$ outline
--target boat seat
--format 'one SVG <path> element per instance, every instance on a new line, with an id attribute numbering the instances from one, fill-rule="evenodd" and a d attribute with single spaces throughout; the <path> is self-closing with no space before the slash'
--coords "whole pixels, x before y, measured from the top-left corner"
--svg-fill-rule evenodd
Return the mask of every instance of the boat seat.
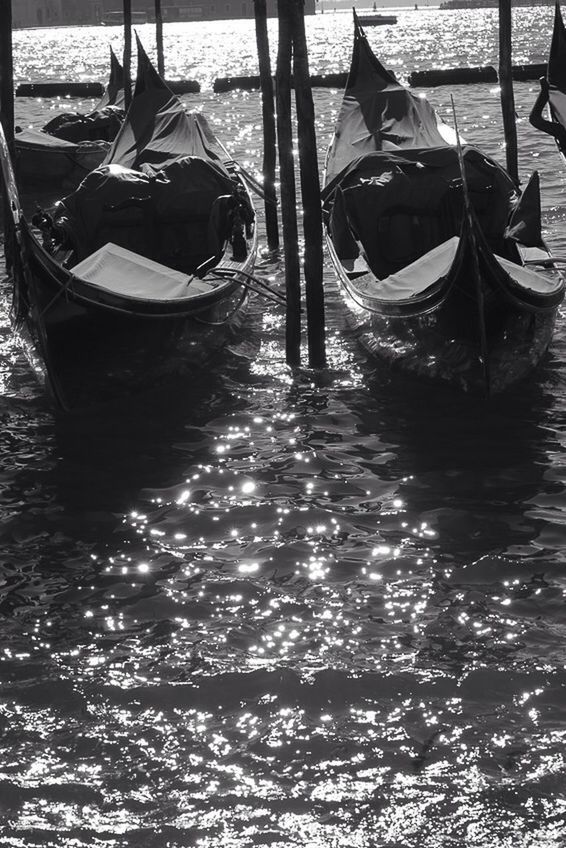
<path id="1" fill-rule="evenodd" d="M 196 278 L 156 262 L 116 244 L 110 242 L 100 248 L 71 269 L 73 274 L 92 284 L 115 294 L 127 297 L 147 300 L 166 301 L 206 294 L 216 287 L 216 283 Z"/>
<path id="2" fill-rule="evenodd" d="M 388 214 L 380 217 L 375 227 L 373 237 L 362 239 L 368 263 L 374 273 L 381 279 L 398 272 L 453 236 L 458 234 L 460 223 L 446 218 L 437 210 L 427 211 L 399 207 L 388 210 Z"/>
<path id="3" fill-rule="evenodd" d="M 374 296 L 380 300 L 393 302 L 406 300 L 421 294 L 428 288 L 433 285 L 443 276 L 448 273 L 455 257 L 459 242 L 459 236 L 454 236 L 431 250 L 414 262 L 409 264 L 398 272 L 379 279 L 369 274 L 361 276 L 356 281 L 356 288 L 362 293 L 369 296 Z"/>

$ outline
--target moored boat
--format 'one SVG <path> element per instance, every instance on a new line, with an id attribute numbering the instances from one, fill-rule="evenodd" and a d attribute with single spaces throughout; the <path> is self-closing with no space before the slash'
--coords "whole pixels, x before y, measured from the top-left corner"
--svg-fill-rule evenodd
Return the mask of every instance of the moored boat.
<path id="1" fill-rule="evenodd" d="M 86 115 L 68 112 L 61 113 L 52 119 L 40 130 L 31 128 L 19 130 L 15 136 L 16 170 L 19 183 L 32 186 L 49 183 L 54 183 L 69 188 L 77 185 L 84 176 L 99 165 L 107 155 L 111 144 L 120 128 L 124 117 L 124 70 L 111 49 L 111 65 L 109 79 L 102 97 L 94 109 Z"/>
<path id="2" fill-rule="evenodd" d="M 138 41 L 138 76 L 130 109 L 103 165 L 89 174 L 76 190 L 30 222 L 21 211 L 13 170 L 3 136 L 1 155 L 3 176 L 14 219 L 14 238 L 9 240 L 7 254 L 14 283 L 13 323 L 33 366 L 60 409 L 69 409 L 119 399 L 150 389 L 168 377 L 185 380 L 228 340 L 242 321 L 257 248 L 253 206 L 236 164 L 232 162 L 202 114 L 189 114 L 159 76 Z"/>
<path id="3" fill-rule="evenodd" d="M 534 175 L 522 197 L 506 171 L 477 148 L 461 144 L 455 131 L 441 121 L 425 98 L 416 97 L 383 67 L 369 46 L 363 29 L 354 13 L 354 43 L 351 67 L 334 137 L 328 149 L 323 192 L 327 241 L 351 322 L 366 349 L 410 373 L 450 383 L 469 392 L 498 393 L 528 375 L 539 362 L 550 344 L 558 308 L 564 296 L 564 283 L 542 238 L 538 175 Z M 534 272 L 535 266 L 548 269 L 545 273 Z"/>

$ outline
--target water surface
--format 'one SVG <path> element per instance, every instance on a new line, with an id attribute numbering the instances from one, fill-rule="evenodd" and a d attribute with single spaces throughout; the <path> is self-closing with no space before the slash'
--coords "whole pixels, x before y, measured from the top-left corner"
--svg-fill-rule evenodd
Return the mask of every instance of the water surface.
<path id="1" fill-rule="evenodd" d="M 0 843 L 7 848 L 135 848 L 306 846 L 313 848 L 561 848 L 566 842 L 565 684 L 566 336 L 562 314 L 551 353 L 534 379 L 501 399 L 479 402 L 401 378 L 363 357 L 346 327 L 329 261 L 325 268 L 329 369 L 317 376 L 304 367 L 292 375 L 284 363 L 284 317 L 277 307 L 254 300 L 246 332 L 206 370 L 173 396 L 164 388 L 126 408 L 63 416 L 54 414 L 10 334 L 8 284 L 0 315 L 0 536 Z M 204 92 L 186 98 L 187 105 L 205 110 L 227 146 L 253 170 L 261 168 L 261 117 L 258 93 L 212 94 L 214 77 L 257 72 L 251 21 L 165 27 L 168 74 L 201 79 Z M 372 30 L 369 38 L 387 65 L 404 75 L 417 68 L 497 63 L 496 10 L 446 12 L 399 10 L 399 25 Z M 40 77 L 105 79 L 109 44 L 121 50 L 118 28 L 23 31 L 16 34 L 18 80 Z M 527 125 L 537 84 L 516 84 L 521 178 L 537 167 L 542 176 L 545 233 L 556 254 L 566 258 L 565 174 L 552 143 Z M 497 88 L 482 85 L 432 89 L 426 94 L 447 118 L 453 93 L 462 130 L 469 140 L 504 161 Z M 350 15 L 326 14 L 307 21 L 312 72 L 346 70 L 350 49 Z M 546 57 L 553 9 L 536 7 L 515 10 L 515 61 L 540 62 Z M 86 101 L 16 100 L 18 122 L 40 126 L 56 109 L 89 107 Z M 320 89 L 314 94 L 321 161 L 339 107 L 340 92 Z M 262 258 L 258 270 L 275 283 L 283 281 L 281 262 Z M 153 28 L 141 26 L 139 35 L 152 50 Z"/>

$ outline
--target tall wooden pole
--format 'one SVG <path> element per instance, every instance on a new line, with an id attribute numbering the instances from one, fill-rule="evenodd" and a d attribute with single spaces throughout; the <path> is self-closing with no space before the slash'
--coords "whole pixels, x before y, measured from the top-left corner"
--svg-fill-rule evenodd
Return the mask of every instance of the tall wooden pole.
<path id="1" fill-rule="evenodd" d="M 0 7 L 0 102 L 2 122 L 8 144 L 13 152 L 14 126 L 14 100 L 13 67 L 12 20 L 12 7 L 11 2 L 1 2 Z"/>
<path id="2" fill-rule="evenodd" d="M 504 134 L 506 146 L 506 154 L 507 170 L 514 181 L 518 184 L 518 154 L 516 120 L 512 74 L 512 9 L 511 0 L 499 0 L 499 76 Z"/>
<path id="3" fill-rule="evenodd" d="M 323 237 L 321 197 L 314 108 L 309 67 L 304 14 L 304 0 L 287 0 L 290 7 L 293 31 L 294 81 L 297 118 L 303 215 L 303 225 L 305 244 L 304 267 L 307 313 L 309 365 L 314 368 L 324 368 L 326 364 L 323 277 L 323 254 L 322 243 Z"/>
<path id="4" fill-rule="evenodd" d="M 132 9 L 131 0 L 123 0 L 123 5 L 124 47 L 123 57 L 124 79 L 125 104 L 127 110 L 131 102 L 132 94 L 131 60 L 132 56 Z"/>
<path id="5" fill-rule="evenodd" d="M 263 134 L 263 184 L 265 195 L 265 215 L 268 249 L 273 252 L 279 249 L 279 236 L 276 192 L 275 187 L 276 165 L 276 131 L 274 97 L 274 91 L 271 67 L 267 21 L 267 13 L 266 0 L 254 0 L 255 12 L 256 39 L 257 43 L 262 99 Z"/>
<path id="6" fill-rule="evenodd" d="M 300 309 L 300 268 L 298 244 L 298 233 L 296 209 L 296 191 L 291 113 L 291 80 L 292 34 L 288 0 L 278 0 L 279 38 L 276 77 L 277 128 L 280 172 L 283 238 L 285 254 L 285 270 L 287 303 L 286 326 L 286 360 L 289 365 L 295 366 L 300 364 L 300 336 L 301 332 Z"/>
<path id="7" fill-rule="evenodd" d="M 14 97 L 13 64 L 12 21 L 12 2 L 1 2 L 0 7 L 0 115 L 9 150 L 14 157 Z M 14 226 L 9 201 L 5 191 L 2 191 L 2 209 L 4 221 L 4 250 L 7 269 L 11 270 L 13 262 Z"/>
<path id="8" fill-rule="evenodd" d="M 163 40 L 163 21 L 161 0 L 155 0 L 155 14 L 156 34 L 157 56 L 157 64 L 158 72 L 164 80 L 165 73 Z"/>

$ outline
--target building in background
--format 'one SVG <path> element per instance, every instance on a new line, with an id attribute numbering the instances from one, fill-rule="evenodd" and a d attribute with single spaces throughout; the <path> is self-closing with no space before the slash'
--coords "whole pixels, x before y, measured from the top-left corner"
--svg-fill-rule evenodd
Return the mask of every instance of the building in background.
<path id="1" fill-rule="evenodd" d="M 254 18 L 254 0 L 162 0 L 162 15 L 164 21 L 189 21 Z M 155 5 L 154 0 L 133 0 L 131 12 L 141 20 L 153 21 L 154 17 Z M 103 21 L 107 23 L 122 20 L 122 5 L 120 0 L 104 0 Z M 267 0 L 267 11 L 269 16 L 277 16 L 277 0 Z M 315 14 L 316 0 L 305 0 L 305 8 L 306 14 Z"/>
<path id="2" fill-rule="evenodd" d="M 87 25 L 99 24 L 102 20 L 104 5 L 104 0 L 12 0 L 12 19 L 14 28 Z"/>

